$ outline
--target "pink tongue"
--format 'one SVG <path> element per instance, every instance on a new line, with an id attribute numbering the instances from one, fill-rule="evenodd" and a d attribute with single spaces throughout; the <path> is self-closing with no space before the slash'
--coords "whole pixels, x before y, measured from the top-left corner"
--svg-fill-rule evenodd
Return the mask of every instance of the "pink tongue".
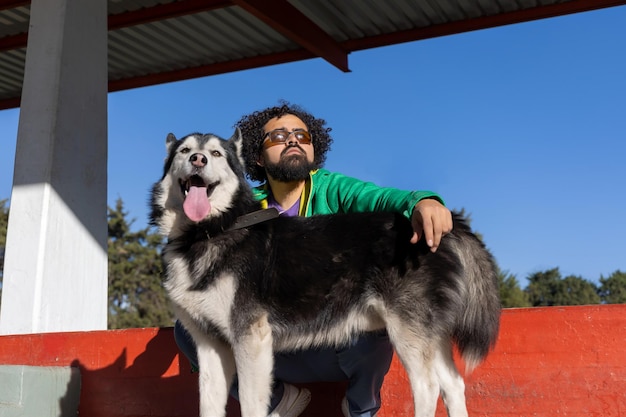
<path id="1" fill-rule="evenodd" d="M 210 203 L 207 197 L 206 187 L 190 186 L 189 190 L 185 199 L 183 206 L 184 211 L 188 218 L 194 222 L 198 222 L 202 220 L 207 216 L 211 209 Z"/>

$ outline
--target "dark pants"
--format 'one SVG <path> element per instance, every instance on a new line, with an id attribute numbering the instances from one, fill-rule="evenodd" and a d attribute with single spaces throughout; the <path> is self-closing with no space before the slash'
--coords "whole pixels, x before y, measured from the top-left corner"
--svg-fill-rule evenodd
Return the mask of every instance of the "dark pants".
<path id="1" fill-rule="evenodd" d="M 349 380 L 346 395 L 352 417 L 372 417 L 381 406 L 380 391 L 385 376 L 389 369 L 393 353 L 393 349 L 385 331 L 365 333 L 348 346 L 340 349 L 327 348 L 303 350 L 290 353 L 275 353 L 274 376 L 275 384 L 270 405 L 272 409 L 280 402 L 284 388 L 283 383 L 302 383 L 340 381 Z M 176 342 L 180 349 L 189 360 L 193 366 L 197 368 L 197 356 L 194 342 L 182 325 L 177 320 L 174 331 Z M 238 398 L 236 380 L 230 392 L 233 397 Z"/>

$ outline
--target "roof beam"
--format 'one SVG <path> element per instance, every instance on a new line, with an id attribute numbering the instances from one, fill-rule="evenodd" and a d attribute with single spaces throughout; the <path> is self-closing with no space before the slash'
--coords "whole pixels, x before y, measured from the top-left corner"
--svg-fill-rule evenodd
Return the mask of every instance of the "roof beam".
<path id="1" fill-rule="evenodd" d="M 122 13 L 108 16 L 108 30 L 114 30 L 126 27 L 150 23 L 156 21 L 213 10 L 226 7 L 233 6 L 231 0 L 185 0 L 172 3 L 163 4 L 151 7 L 139 9 L 135 11 Z M 16 49 L 26 48 L 28 34 L 25 33 L 16 35 L 0 38 L 0 51 Z M 0 10 L 5 7 L 10 8 L 27 5 L 31 1 L 19 0 L 0 0 Z"/>
<path id="2" fill-rule="evenodd" d="M 300 61 L 318 57 L 305 49 L 300 49 L 240 59 L 241 60 L 230 61 L 166 72 L 151 74 L 132 78 L 109 81 L 109 92 L 119 91 L 134 88 L 143 87 L 196 78 L 233 72 L 292 62 Z M 0 100 L 0 109 L 2 109 L 2 102 Z"/>
<path id="3" fill-rule="evenodd" d="M 28 33 L 19 33 L 21 34 L 11 36 L 7 36 L 0 39 L 0 52 L 10 50 L 26 48 L 27 45 Z"/>
<path id="4" fill-rule="evenodd" d="M 115 15 L 109 15 L 108 22 L 108 29 L 111 30 L 153 22 L 197 13 L 209 11 L 234 5 L 230 0 L 186 0 L 172 3 L 163 4 L 130 12 L 127 12 Z"/>
<path id="5" fill-rule="evenodd" d="M 32 2 L 29 0 L 0 0 L 0 10 L 2 10 L 20 7 L 25 6 L 30 4 Z"/>
<path id="6" fill-rule="evenodd" d="M 233 3 L 242 8 L 280 33 L 298 44 L 315 55 L 324 59 L 344 72 L 350 72 L 348 65 L 347 51 L 328 34 L 295 7 L 285 0 L 232 0 Z"/>
<path id="7" fill-rule="evenodd" d="M 626 0 L 572 0 L 564 2 L 543 6 L 538 6 L 526 9 L 494 15 L 445 23 L 427 27 L 414 29 L 358 39 L 349 40 L 342 43 L 343 47 L 351 52 L 394 44 L 433 38 L 508 25 L 555 17 L 617 6 L 626 5 Z"/>

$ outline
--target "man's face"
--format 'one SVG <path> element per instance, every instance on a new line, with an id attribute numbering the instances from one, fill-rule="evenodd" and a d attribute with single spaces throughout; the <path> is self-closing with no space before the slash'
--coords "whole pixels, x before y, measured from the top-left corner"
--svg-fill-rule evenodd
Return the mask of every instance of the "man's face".
<path id="1" fill-rule="evenodd" d="M 292 132 L 303 131 L 308 132 L 308 129 L 304 122 L 295 115 L 288 114 L 278 118 L 271 119 L 264 125 L 264 134 L 280 129 L 285 131 L 287 138 L 284 143 L 274 144 L 269 145 L 269 140 L 266 136 L 262 152 L 257 163 L 261 166 L 264 167 L 269 177 L 282 182 L 299 181 L 308 178 L 310 171 L 316 168 L 314 161 L 314 149 L 312 143 L 301 143 Z"/>

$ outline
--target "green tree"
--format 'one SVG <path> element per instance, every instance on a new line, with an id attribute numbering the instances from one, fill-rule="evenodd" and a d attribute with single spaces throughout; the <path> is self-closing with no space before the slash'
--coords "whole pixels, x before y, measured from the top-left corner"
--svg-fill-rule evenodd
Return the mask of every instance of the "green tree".
<path id="1" fill-rule="evenodd" d="M 506 271 L 499 270 L 498 274 L 500 297 L 503 308 L 524 307 L 530 307 L 531 305 L 529 301 L 527 293 L 523 291 L 518 282 L 516 276 Z"/>
<path id="2" fill-rule="evenodd" d="M 558 268 L 554 268 L 543 272 L 536 272 L 530 275 L 528 278 L 529 283 L 526 288 L 525 291 L 528 295 L 529 300 L 532 306 L 548 306 L 555 305 L 554 302 L 555 295 L 558 291 L 559 283 L 561 279 L 561 275 Z"/>
<path id="3" fill-rule="evenodd" d="M 555 305 L 562 305 L 562 306 L 598 304 L 601 302 L 597 286 L 593 283 L 579 276 L 570 275 L 563 279 L 560 284 L 560 289 L 555 299 Z"/>
<path id="4" fill-rule="evenodd" d="M 533 273 L 528 278 L 529 284 L 525 290 L 532 306 L 582 305 L 589 304 L 598 304 L 600 300 L 596 286 L 592 283 L 578 276 L 569 276 L 563 279 L 558 268 L 554 268 L 546 271 Z"/>
<path id="5" fill-rule="evenodd" d="M 603 303 L 610 304 L 617 304 L 626 303 L 626 273 L 617 270 L 608 277 L 601 276 L 599 280 L 600 284 L 598 292 Z"/>
<path id="6" fill-rule="evenodd" d="M 126 220 L 128 213 L 124 211 L 123 202 L 118 198 L 115 209 L 108 208 L 108 266 L 109 328 L 150 327 L 171 326 L 173 322 L 173 314 L 162 283 L 162 265 L 160 255 L 162 240 L 158 234 L 150 232 L 149 227 L 132 233 L 129 226 L 133 223 Z"/>

